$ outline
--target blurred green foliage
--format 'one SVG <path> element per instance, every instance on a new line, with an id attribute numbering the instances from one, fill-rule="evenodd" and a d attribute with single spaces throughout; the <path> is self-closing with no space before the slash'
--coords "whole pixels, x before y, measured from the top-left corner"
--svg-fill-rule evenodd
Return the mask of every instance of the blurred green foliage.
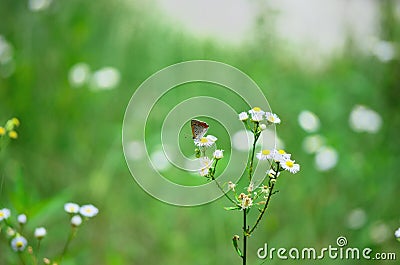
<path id="1" fill-rule="evenodd" d="M 324 247 L 335 242 L 338 236 L 345 235 L 353 247 L 371 247 L 374 251 L 395 252 L 400 259 L 399 246 L 392 235 L 400 224 L 398 198 L 400 187 L 397 170 L 400 153 L 398 131 L 400 127 L 400 64 L 399 57 L 384 64 L 374 56 L 362 54 L 353 46 L 350 38 L 344 51 L 336 55 L 321 68 L 315 69 L 293 57 L 287 45 L 281 45 L 268 30 L 258 27 L 257 38 L 239 46 L 218 43 L 184 34 L 161 19 L 159 12 L 146 5 L 128 1 L 54 1 L 47 10 L 36 12 L 29 11 L 26 1 L 3 0 L 0 4 L 0 33 L 13 47 L 15 70 L 10 77 L 0 77 L 0 124 L 14 116 L 20 118 L 19 139 L 13 142 L 1 156 L 0 173 L 1 177 L 0 208 L 9 206 L 14 214 L 24 212 L 30 217 L 29 226 L 45 225 L 49 233 L 42 247 L 51 254 L 61 250 L 67 233 L 68 220 L 63 217 L 63 202 L 94 203 L 100 210 L 99 216 L 80 231 L 65 264 L 213 264 L 240 264 L 239 260 L 231 246 L 231 236 L 241 233 L 240 224 L 241 215 L 222 210 L 227 203 L 222 199 L 202 207 L 183 208 L 166 205 L 150 197 L 134 182 L 125 164 L 121 143 L 121 128 L 125 108 L 134 90 L 151 74 L 174 63 L 195 59 L 210 59 L 230 64 L 244 71 L 264 90 L 274 112 L 278 113 L 283 121 L 277 132 L 303 169 L 296 175 L 285 174 L 278 181 L 279 193 L 273 198 L 269 212 L 249 244 L 249 264 L 260 264 L 255 253 L 266 242 L 275 247 Z M 314 157 L 302 151 L 302 141 L 307 135 L 297 123 L 297 115 L 306 108 L 319 115 L 322 125 L 319 132 L 339 153 L 339 165 L 326 172 L 318 172 L 314 166 Z M 107 66 L 115 67 L 121 72 L 121 82 L 115 90 L 94 92 L 87 86 L 75 89 L 68 83 L 68 72 L 77 62 L 85 62 L 94 70 Z M 356 103 L 370 106 L 382 116 L 383 126 L 377 134 L 355 133 L 348 125 L 349 114 Z M 395 15 L 392 1 L 381 1 L 381 27 L 380 38 L 398 44 L 400 39 L 399 22 Z M 350 229 L 346 224 L 348 214 L 355 208 L 364 209 L 367 222 L 360 229 Z M 0 242 L 0 264 L 15 264 L 17 259 L 5 242 Z M 377 224 L 384 224 L 389 230 L 389 237 L 379 244 L 371 239 L 371 232 Z M 354 264 L 351 260 L 334 261 L 326 259 L 319 264 Z M 171 100 L 163 107 L 168 110 L 177 103 Z M 277 264 L 284 261 L 272 260 L 264 264 Z M 296 264 L 309 264 L 309 261 L 296 261 Z M 225 97 L 220 90 L 216 96 Z M 182 172 L 177 178 L 185 179 Z M 224 139 L 222 146 L 230 144 Z"/>

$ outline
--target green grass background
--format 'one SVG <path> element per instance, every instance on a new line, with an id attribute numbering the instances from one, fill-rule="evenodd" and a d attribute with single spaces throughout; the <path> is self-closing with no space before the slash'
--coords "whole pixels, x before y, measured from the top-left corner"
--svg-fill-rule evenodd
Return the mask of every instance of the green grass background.
<path id="1" fill-rule="evenodd" d="M 335 243 L 337 236 L 346 235 L 350 246 L 371 247 L 374 251 L 395 252 L 400 259 L 399 243 L 394 240 L 393 233 L 400 225 L 398 164 L 400 157 L 398 132 L 400 128 L 400 66 L 399 57 L 384 64 L 374 57 L 360 53 L 353 45 L 350 35 L 344 51 L 334 55 L 324 67 L 316 69 L 295 58 L 290 51 L 300 49 L 281 42 L 267 27 L 257 26 L 255 37 L 238 46 L 195 37 L 173 27 L 149 8 L 126 1 L 54 1 L 48 10 L 34 13 L 28 10 L 26 1 L 2 0 L 0 4 L 0 32 L 14 47 L 15 72 L 9 78 L 0 78 L 0 124 L 14 116 L 20 118 L 19 139 L 13 142 L 1 157 L 0 172 L 2 180 L 0 207 L 12 208 L 13 214 L 24 212 L 29 216 L 28 230 L 43 224 L 49 231 L 43 243 L 43 252 L 52 257 L 61 250 L 69 229 L 68 219 L 63 211 L 63 202 L 94 203 L 100 210 L 100 214 L 81 229 L 64 264 L 206 264 L 241 264 L 231 245 L 231 236 L 240 234 L 241 214 L 222 210 L 228 203 L 223 199 L 200 207 L 184 208 L 167 205 L 149 196 L 134 182 L 125 163 L 121 141 L 122 122 L 125 108 L 134 90 L 151 74 L 171 64 L 194 59 L 210 59 L 233 65 L 248 74 L 263 90 L 273 109 L 284 121 L 278 129 L 279 134 L 302 167 L 301 172 L 295 175 L 285 174 L 278 182 L 279 194 L 273 198 L 268 214 L 249 243 L 249 264 L 261 264 L 254 253 L 266 242 L 275 247 L 324 247 Z M 302 141 L 307 134 L 297 124 L 297 116 L 304 108 L 318 114 L 322 125 L 319 131 L 339 153 L 339 163 L 335 168 L 322 173 L 315 170 L 313 156 L 305 153 L 301 147 Z M 87 87 L 72 89 L 68 81 L 68 71 L 77 62 L 87 62 L 93 70 L 108 66 L 116 67 L 122 75 L 118 89 L 94 93 Z M 356 104 L 366 104 L 382 115 L 383 125 L 378 134 L 356 133 L 348 125 L 349 113 Z M 398 44 L 400 38 L 399 23 L 394 14 L 393 1 L 381 1 L 381 38 Z M 362 228 L 353 231 L 346 226 L 347 214 L 355 208 L 364 208 L 368 220 Z M 391 237 L 379 244 L 370 240 L 371 227 L 382 222 L 391 229 Z M 18 264 L 18 259 L 3 239 L 0 244 L 0 264 Z M 355 262 L 324 259 L 317 264 L 353 264 Z M 293 262 L 273 259 L 264 264 L 289 264 Z M 309 264 L 310 261 L 297 261 L 293 264 Z M 379 264 L 395 264 L 395 262 L 373 262 Z M 357 264 L 373 263 L 358 260 Z"/>

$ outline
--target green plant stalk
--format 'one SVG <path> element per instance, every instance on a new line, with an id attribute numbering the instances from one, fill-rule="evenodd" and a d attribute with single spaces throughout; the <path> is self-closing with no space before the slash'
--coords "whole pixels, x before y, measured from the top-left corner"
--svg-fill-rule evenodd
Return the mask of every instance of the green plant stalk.
<path id="1" fill-rule="evenodd" d="M 63 250 L 62 254 L 60 256 L 58 264 L 61 264 L 61 262 L 63 258 L 67 251 L 70 244 L 70 243 L 74 237 L 75 237 L 77 232 L 77 228 L 76 227 L 72 227 L 71 232 L 69 235 Z"/>
<path id="2" fill-rule="evenodd" d="M 243 209 L 243 237 L 244 235 L 243 242 L 243 254 L 242 259 L 243 263 L 241 264 L 246 265 L 247 259 L 247 239 L 248 235 L 247 230 L 247 210 L 245 209 Z"/>
<path id="3" fill-rule="evenodd" d="M 260 132 L 258 130 L 259 123 L 257 122 L 256 122 L 252 131 L 254 135 L 254 138 L 252 147 L 252 151 L 250 160 L 249 165 L 249 179 L 251 182 L 252 178 L 253 170 L 254 159 L 256 144 L 259 138 L 260 134 Z"/>
<path id="4" fill-rule="evenodd" d="M 272 178 L 270 177 L 268 185 L 270 188 L 266 201 L 266 202 L 254 225 L 252 227 L 248 232 L 249 236 L 255 230 L 262 218 L 269 204 L 271 198 L 273 194 L 273 190 L 275 185 L 275 182 L 270 181 L 273 179 L 276 180 L 276 178 L 280 168 L 279 169 L 279 164 L 278 164 L 276 172 L 274 169 L 275 175 L 274 173 L 274 178 Z"/>
<path id="5" fill-rule="evenodd" d="M 232 199 L 231 199 L 223 189 L 215 178 L 214 176 L 215 174 L 216 168 L 218 161 L 217 159 L 216 159 L 213 169 L 210 175 L 211 175 L 211 179 L 213 180 L 224 195 L 224 196 L 236 206 L 238 204 Z"/>

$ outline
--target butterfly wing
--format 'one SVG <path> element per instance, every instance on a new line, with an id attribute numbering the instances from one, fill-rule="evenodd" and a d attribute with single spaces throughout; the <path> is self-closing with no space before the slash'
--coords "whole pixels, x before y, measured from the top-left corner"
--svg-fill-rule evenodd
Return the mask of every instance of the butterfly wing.
<path id="1" fill-rule="evenodd" d="M 208 131 L 209 125 L 205 122 L 204 122 L 197 120 L 193 119 L 192 121 L 191 119 L 191 126 L 193 137 L 193 139 L 199 139 L 203 137 L 206 133 Z"/>

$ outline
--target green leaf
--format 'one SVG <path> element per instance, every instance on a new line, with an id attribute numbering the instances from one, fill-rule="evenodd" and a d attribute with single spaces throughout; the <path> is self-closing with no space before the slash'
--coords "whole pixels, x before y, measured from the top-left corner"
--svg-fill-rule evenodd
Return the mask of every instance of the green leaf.
<path id="1" fill-rule="evenodd" d="M 241 208 L 237 206 L 232 206 L 234 207 L 224 207 L 225 210 L 240 210 Z"/>

